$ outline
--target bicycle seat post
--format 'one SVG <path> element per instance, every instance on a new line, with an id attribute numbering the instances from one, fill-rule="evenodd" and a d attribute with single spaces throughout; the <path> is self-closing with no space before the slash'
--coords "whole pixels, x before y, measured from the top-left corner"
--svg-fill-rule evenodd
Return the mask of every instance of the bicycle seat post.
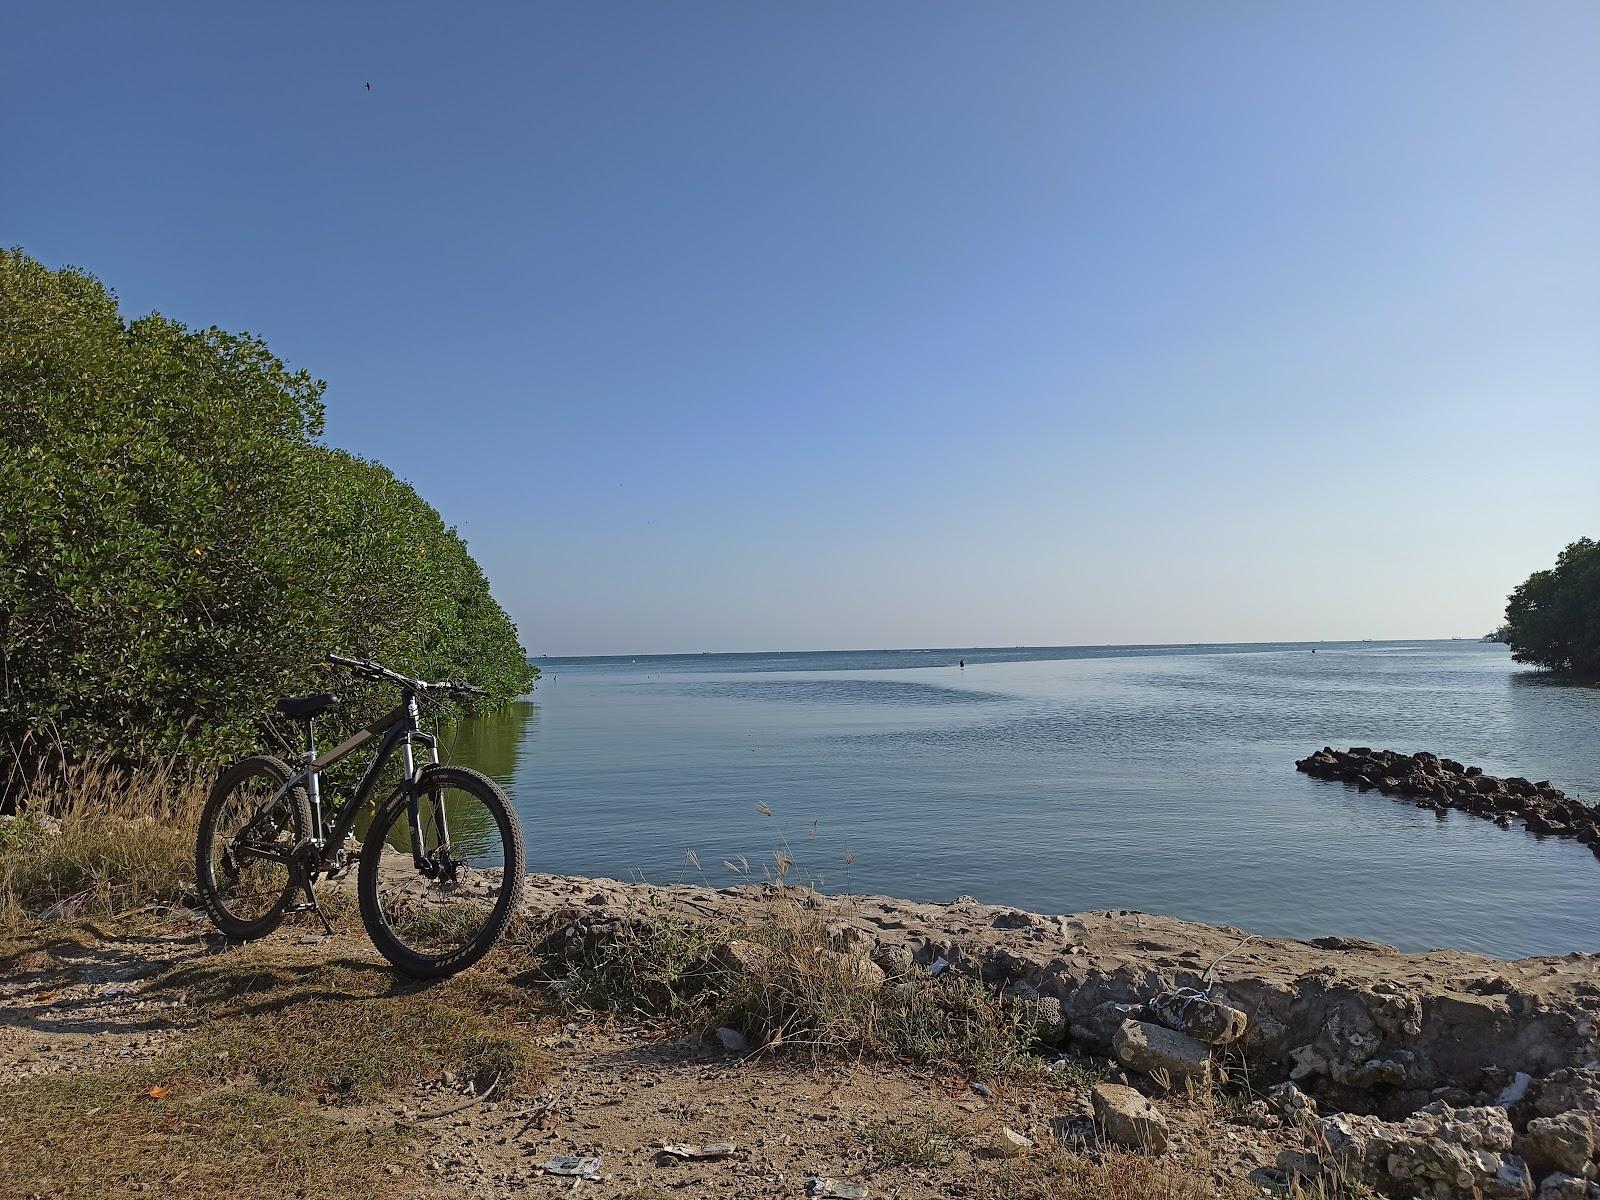
<path id="1" fill-rule="evenodd" d="M 306 747 L 301 756 L 306 775 L 306 791 L 310 803 L 312 818 L 310 833 L 313 844 L 320 849 L 324 845 L 322 812 L 320 801 L 320 773 L 313 767 L 317 756 L 313 716 L 305 719 Z"/>

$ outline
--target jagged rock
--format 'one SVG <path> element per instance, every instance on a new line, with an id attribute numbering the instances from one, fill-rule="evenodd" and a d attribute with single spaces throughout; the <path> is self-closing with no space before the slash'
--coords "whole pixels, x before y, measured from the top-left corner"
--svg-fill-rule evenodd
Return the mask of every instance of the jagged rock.
<path id="1" fill-rule="evenodd" d="M 994 1143 L 995 1151 L 1005 1157 L 1017 1157 L 1025 1154 L 1034 1148 L 1034 1144 L 1030 1139 L 1007 1126 L 1001 1126 Z"/>
<path id="2" fill-rule="evenodd" d="M 1136 1018 L 1138 1006 L 1116 1001 L 1106 1001 L 1086 1010 L 1078 1009 L 1069 1012 L 1074 1042 L 1079 1043 L 1086 1049 L 1103 1053 L 1110 1053 L 1115 1035 L 1125 1021 Z M 1075 994 L 1073 1001 L 1078 1002 L 1080 998 Z"/>
<path id="3" fill-rule="evenodd" d="M 1211 995 L 1250 1016 L 1246 1034 L 1227 1048 L 1259 1089 L 1294 1075 L 1328 1112 L 1341 1108 L 1396 1119 L 1437 1098 L 1462 1108 L 1496 1099 L 1518 1071 L 1531 1079 L 1515 1121 L 1586 1107 L 1600 1113 L 1600 1069 L 1570 1070 L 1600 1057 L 1600 962 L 1584 954 L 1504 962 L 1446 949 L 1417 955 L 1348 936 L 1302 941 L 1258 936 L 1242 947 L 1246 932 L 1146 914 L 1107 910 L 1043 918 L 1060 935 L 1036 940 L 1037 929 L 993 929 L 990 918 L 1010 907 L 950 906 L 883 897 L 807 898 L 802 889 L 785 889 L 782 902 L 821 912 L 830 930 L 843 922 L 862 934 L 850 939 L 882 966 L 945 961 L 943 969 L 999 986 L 1019 978 L 1060 999 L 1074 1050 L 1110 1056 L 1113 1039 L 1126 1019 L 1144 1019 L 1146 1001 L 1168 988 L 1216 986 Z M 569 958 L 604 940 L 652 937 L 660 921 L 686 921 L 724 940 L 767 919 L 776 893 L 757 884 L 717 890 L 685 885 L 662 887 L 533 874 L 525 910 L 531 926 L 547 934 L 545 950 Z M 1405 1083 L 1362 1088 L 1349 1080 L 1393 1079 L 1400 1073 L 1382 1063 L 1405 1065 Z M 1484 1072 L 1490 1065 L 1503 1069 L 1491 1082 Z"/>
<path id="4" fill-rule="evenodd" d="M 1541 1116 L 1552 1116 L 1576 1109 L 1600 1115 L 1600 1067 L 1581 1067 L 1558 1070 L 1547 1076 L 1538 1087 L 1533 1107 Z"/>
<path id="5" fill-rule="evenodd" d="M 1340 1082 L 1350 1086 L 1365 1090 L 1383 1087 L 1396 1089 L 1405 1083 L 1414 1057 L 1410 1052 L 1400 1051 L 1392 1058 L 1373 1058 L 1346 1072 Z"/>
<path id="6" fill-rule="evenodd" d="M 1361 1068 L 1370 1061 L 1383 1043 L 1383 1031 L 1379 1028 L 1361 994 L 1353 989 L 1340 989 L 1329 997 L 1321 1027 L 1313 1041 L 1291 1051 L 1289 1055 L 1292 1065 L 1289 1074 L 1291 1080 L 1298 1081 L 1323 1076 L 1337 1083 L 1353 1082 L 1355 1086 L 1363 1086 L 1359 1074 Z"/>
<path id="7" fill-rule="evenodd" d="M 1169 1143 L 1168 1126 L 1164 1116 L 1149 1100 L 1132 1088 L 1116 1084 L 1100 1083 L 1092 1088 L 1091 1101 L 1096 1122 L 1108 1140 L 1124 1147 L 1151 1153 L 1165 1153 Z"/>
<path id="8" fill-rule="evenodd" d="M 1595 1153 L 1595 1134 L 1593 1124 L 1587 1115 L 1577 1110 L 1555 1116 L 1534 1118 L 1528 1122 L 1524 1138 L 1519 1140 L 1518 1147 L 1532 1170 L 1541 1175 L 1553 1171 L 1580 1175 Z"/>
<path id="9" fill-rule="evenodd" d="M 1266 1101 L 1256 1100 L 1247 1105 L 1239 1115 L 1243 1123 L 1258 1129 L 1271 1129 L 1280 1127 L 1284 1122 L 1283 1117 L 1274 1111 Z"/>
<path id="10" fill-rule="evenodd" d="M 1113 1051 L 1119 1062 L 1133 1070 L 1149 1074 L 1162 1070 L 1175 1084 L 1193 1078 L 1208 1077 L 1210 1060 L 1208 1047 L 1190 1036 L 1158 1025 L 1132 1020 L 1124 1020 L 1113 1039 Z"/>
<path id="11" fill-rule="evenodd" d="M 1248 1026 L 1248 1019 L 1245 1013 L 1219 1001 L 1200 996 L 1193 992 L 1164 991 L 1149 1002 L 1148 1009 L 1153 1019 L 1162 1025 L 1212 1045 L 1224 1045 L 1241 1039 Z"/>
<path id="12" fill-rule="evenodd" d="M 1265 1102 L 1269 1109 L 1288 1122 L 1299 1123 L 1315 1119 L 1318 1115 L 1318 1107 L 1316 1102 L 1292 1082 L 1286 1081 L 1267 1089 Z"/>
<path id="13" fill-rule="evenodd" d="M 1561 1172 L 1554 1172 L 1541 1181 L 1535 1200 L 1585 1200 L 1592 1194 L 1589 1184 L 1582 1178 Z"/>
<path id="14" fill-rule="evenodd" d="M 1374 1117 L 1346 1114 L 1325 1117 L 1315 1123 L 1311 1151 L 1286 1151 L 1279 1159 L 1280 1168 L 1306 1177 L 1334 1173 L 1395 1195 L 1520 1200 L 1533 1194 L 1532 1178 L 1525 1163 L 1510 1152 L 1514 1132 L 1504 1110 L 1489 1107 L 1458 1110 L 1436 1103 L 1400 1122 L 1386 1122 Z"/>
<path id="15" fill-rule="evenodd" d="M 1413 755 L 1355 747 L 1344 753 L 1327 747 L 1295 763 L 1297 769 L 1314 777 L 1354 784 L 1364 791 L 1375 789 L 1426 807 L 1453 808 L 1509 826 L 1511 817 L 1520 817 L 1528 830 L 1540 836 L 1577 838 L 1593 845 L 1593 829 L 1600 820 L 1600 809 L 1567 796 L 1548 781 L 1532 782 L 1519 776 L 1501 779 L 1483 774 L 1480 769 L 1423 753 Z"/>

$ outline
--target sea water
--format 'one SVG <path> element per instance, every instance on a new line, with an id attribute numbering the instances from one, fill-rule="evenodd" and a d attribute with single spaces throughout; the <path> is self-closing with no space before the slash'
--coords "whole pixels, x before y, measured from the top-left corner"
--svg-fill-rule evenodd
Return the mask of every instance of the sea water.
<path id="1" fill-rule="evenodd" d="M 1498 773 L 1548 781 L 1591 802 L 1600 797 L 1600 689 L 1565 686 L 1512 662 L 1503 645 L 1417 642 L 918 650 L 546 659 L 531 701 L 445 736 L 454 760 L 483 768 L 504 783 L 525 826 L 529 870 L 721 885 L 774 875 L 785 857 L 787 879 L 827 888 L 944 901 L 961 894 L 1044 912 L 1136 908 L 1282 936 L 1359 936 L 1413 949 L 1452 947 L 1508 956 L 1600 949 L 1600 861 L 1584 846 L 1454 813 L 1440 814 L 1296 773 L 1293 761 L 1326 744 L 1431 751 Z"/>

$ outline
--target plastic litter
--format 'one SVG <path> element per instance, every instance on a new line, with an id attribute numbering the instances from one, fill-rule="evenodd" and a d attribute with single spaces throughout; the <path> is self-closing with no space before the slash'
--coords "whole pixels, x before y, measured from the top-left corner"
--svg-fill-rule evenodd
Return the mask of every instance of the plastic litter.
<path id="1" fill-rule="evenodd" d="M 951 965 L 947 960 L 941 957 L 933 962 L 929 967 L 929 975 L 936 978 L 950 969 Z"/>
<path id="2" fill-rule="evenodd" d="M 665 1143 L 660 1147 L 659 1154 L 669 1157 L 688 1160 L 700 1160 L 721 1158 L 734 1154 L 737 1145 L 731 1141 L 704 1145 Z"/>
<path id="3" fill-rule="evenodd" d="M 1522 1101 L 1526 1096 L 1532 1081 L 1531 1076 L 1525 1072 L 1518 1071 L 1514 1075 L 1511 1083 L 1500 1092 L 1495 1102 L 1498 1107 L 1509 1107 Z"/>
<path id="4" fill-rule="evenodd" d="M 829 1177 L 810 1176 L 806 1182 L 807 1196 L 837 1200 L 865 1200 L 869 1190 L 866 1185 Z"/>
<path id="5" fill-rule="evenodd" d="M 992 1097 L 992 1090 L 985 1084 L 981 1082 L 972 1082 L 970 1085 L 972 1091 L 981 1097 L 987 1099 Z"/>
<path id="6" fill-rule="evenodd" d="M 541 1171 L 547 1174 L 571 1177 L 597 1182 L 600 1178 L 601 1158 L 595 1157 L 556 1156 L 541 1165 Z"/>

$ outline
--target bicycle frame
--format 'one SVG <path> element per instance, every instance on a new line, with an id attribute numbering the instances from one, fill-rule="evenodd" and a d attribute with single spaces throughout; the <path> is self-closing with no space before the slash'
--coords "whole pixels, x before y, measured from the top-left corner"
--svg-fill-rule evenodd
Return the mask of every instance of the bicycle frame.
<path id="1" fill-rule="evenodd" d="M 408 816 L 414 865 L 425 872 L 428 864 L 422 853 L 423 840 L 420 805 L 422 775 L 425 768 L 416 763 L 413 746 L 421 743 L 428 751 L 429 765 L 438 765 L 437 738 L 418 729 L 419 716 L 415 692 L 407 691 L 400 705 L 320 756 L 316 752 L 311 725 L 307 726 L 307 746 L 300 756 L 300 768 L 261 808 L 245 828 L 274 808 L 290 788 L 304 782 L 313 814 L 309 842 L 316 848 L 318 867 L 334 867 L 327 851 L 342 849 L 384 766 L 399 747 L 403 755 L 404 775 L 388 799 L 404 791 L 409 795 Z M 325 823 L 321 792 L 321 774 L 381 735 L 382 741 L 346 804 L 331 804 L 332 828 Z M 442 849 L 450 846 L 443 804 L 435 806 L 434 819 Z M 289 857 L 253 848 L 237 847 L 247 856 L 284 863 Z"/>

